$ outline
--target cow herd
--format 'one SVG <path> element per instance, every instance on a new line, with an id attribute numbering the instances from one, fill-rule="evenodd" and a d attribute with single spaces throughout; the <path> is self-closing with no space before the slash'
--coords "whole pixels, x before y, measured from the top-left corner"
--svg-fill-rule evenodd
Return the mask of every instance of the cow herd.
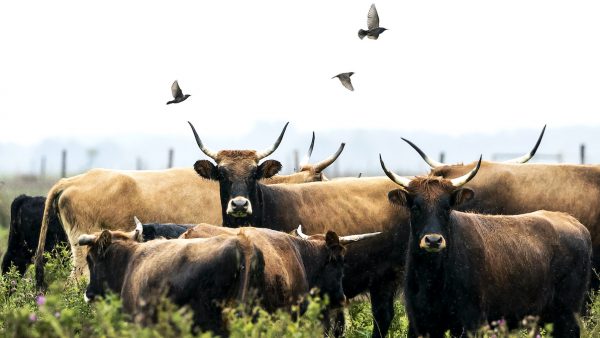
<path id="1" fill-rule="evenodd" d="M 124 308 L 137 323 L 148 324 L 154 321 L 157 302 L 164 294 L 177 305 L 187 305 L 193 310 L 194 327 L 227 336 L 227 328 L 222 318 L 223 307 L 255 300 L 268 311 L 306 305 L 303 297 L 315 289 L 330 300 L 323 314 L 325 328 L 337 337 L 343 335 L 345 323 L 342 309 L 348 299 L 368 292 L 374 319 L 373 337 L 385 337 L 394 315 L 393 301 L 402 288 L 411 336 L 443 337 L 447 330 L 454 336 L 466 336 L 492 320 L 505 319 L 509 327 L 515 327 L 528 315 L 538 316 L 540 323 L 554 323 L 554 337 L 579 337 L 578 315 L 583 309 L 589 286 L 597 287 L 597 278 L 591 278 L 592 270 L 600 265 L 600 165 L 530 164 L 544 134 L 545 127 L 532 150 L 524 156 L 504 162 L 481 161 L 449 165 L 432 160 L 414 144 L 405 139 L 432 168 L 428 174 L 405 178 L 387 169 L 380 154 L 380 164 L 386 176 L 328 180 L 321 172 L 341 154 L 344 143 L 332 157 L 316 164 L 308 164 L 308 155 L 297 173 L 280 176 L 281 162 L 265 158 L 275 151 L 283 139 L 287 123 L 274 144 L 265 150 L 210 150 L 190 123 L 198 148 L 212 160 L 198 160 L 192 167 L 159 171 L 120 171 L 97 169 L 57 182 L 45 198 L 18 197 L 12 204 L 9 246 L 1 266 L 3 273 L 14 264 L 22 274 L 33 258 L 38 286 L 44 287 L 44 252 L 59 241 L 69 241 L 75 267 L 71 277 L 89 276 L 85 297 L 91 300 L 111 291 L 121 295 Z"/>

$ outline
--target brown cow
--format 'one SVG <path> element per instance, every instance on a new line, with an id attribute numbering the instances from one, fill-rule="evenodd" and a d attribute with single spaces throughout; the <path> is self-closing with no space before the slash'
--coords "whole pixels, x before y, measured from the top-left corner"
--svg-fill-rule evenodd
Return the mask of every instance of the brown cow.
<path id="1" fill-rule="evenodd" d="M 230 227 L 249 225 L 288 232 L 292 231 L 297 224 L 302 224 L 310 234 L 323 233 L 333 224 L 337 233 L 342 235 L 371 232 L 382 232 L 381 236 L 363 241 L 348 248 L 344 274 L 344 292 L 349 298 L 368 291 L 370 295 L 374 321 L 373 337 L 385 336 L 394 314 L 393 301 L 396 292 L 401 283 L 409 231 L 407 214 L 405 210 L 389 203 L 387 193 L 397 187 L 385 177 L 361 178 L 347 178 L 319 183 L 310 183 L 299 185 L 264 185 L 258 180 L 276 174 L 282 165 L 273 159 L 260 162 L 264 155 L 253 150 L 229 150 L 213 151 L 204 145 L 190 122 L 195 139 L 201 151 L 214 160 L 216 165 L 207 160 L 199 160 L 193 166 L 201 177 L 219 182 L 224 225 Z"/>
<path id="2" fill-rule="evenodd" d="M 190 305 L 194 312 L 194 323 L 205 330 L 209 329 L 221 334 L 226 332 L 221 317 L 220 303 L 235 301 L 243 302 L 251 290 L 268 310 L 295 305 L 312 287 L 317 287 L 329 296 L 331 307 L 343 306 L 345 299 L 341 284 L 343 270 L 344 238 L 340 239 L 332 232 L 306 240 L 283 233 L 265 229 L 244 228 L 235 230 L 209 225 L 200 225 L 186 233 L 186 239 L 162 240 L 140 243 L 142 224 L 138 223 L 133 233 L 114 232 L 105 230 L 99 235 L 81 235 L 78 244 L 92 246 L 87 258 L 91 277 L 85 296 L 89 299 L 104 295 L 107 288 L 122 295 L 125 310 L 133 315 L 134 319 L 143 323 L 151 322 L 158 297 L 164 293 L 178 305 Z"/>
<path id="3" fill-rule="evenodd" d="M 131 230 L 131 220 L 134 215 L 143 215 L 145 220 L 158 223 L 196 224 L 202 222 L 221 224 L 222 222 L 218 183 L 199 179 L 193 168 L 175 168 L 166 170 L 150 171 L 122 171 L 102 169 L 94 169 L 80 175 L 60 180 L 48 193 L 36 257 L 41 257 L 44 247 L 50 213 L 56 213 L 69 239 L 73 254 L 74 268 L 72 277 L 88 271 L 85 267 L 85 253 L 80 247 L 74 246 L 80 234 L 97 232 L 103 229 L 116 230 Z M 315 164 L 308 163 L 314 143 L 314 135 L 307 155 L 303 161 L 299 172 L 289 175 L 276 176 L 264 181 L 265 184 L 286 183 L 301 183 L 328 179 L 321 173 L 325 168 L 335 161 L 345 147 L 343 143 L 333 156 Z M 35 259 L 37 286 L 43 286 L 43 260 Z M 281 141 L 283 131 L 277 142 Z"/>
<path id="4" fill-rule="evenodd" d="M 513 216 L 494 216 L 454 211 L 455 207 L 473 198 L 475 190 L 461 187 L 475 176 L 480 167 L 481 158 L 474 169 L 462 176 L 451 179 L 433 176 L 406 178 L 388 171 L 380 157 L 381 165 L 385 173 L 403 188 L 389 193 L 391 201 L 410 210 L 410 233 L 404 289 L 406 309 L 410 321 L 409 336 L 443 337 L 448 329 L 455 335 L 461 335 L 466 331 L 474 336 L 479 328 L 493 320 L 505 318 L 510 328 L 516 327 L 522 318 L 528 315 L 540 316 L 541 323 L 554 322 L 553 337 L 579 337 L 579 327 L 576 316 L 583 304 L 590 272 L 591 239 L 586 227 L 567 213 L 541 211 Z"/>
<path id="5" fill-rule="evenodd" d="M 487 162 L 481 162 L 482 171 L 465 186 L 477 192 L 474 198 L 458 206 L 456 210 L 490 214 L 498 214 L 513 215 L 542 210 L 565 212 L 571 214 L 587 227 L 591 235 L 594 250 L 592 262 L 592 266 L 596 271 L 600 271 L 600 165 L 552 164 L 543 164 L 539 163 L 518 165 Z M 430 175 L 448 178 L 454 178 L 464 175 L 474 164 L 447 165 L 440 163 L 429 163 L 432 167 Z M 596 290 L 600 287 L 598 278 L 592 278 L 590 286 Z M 426 161 L 428 157 L 421 150 L 414 146 Z"/>

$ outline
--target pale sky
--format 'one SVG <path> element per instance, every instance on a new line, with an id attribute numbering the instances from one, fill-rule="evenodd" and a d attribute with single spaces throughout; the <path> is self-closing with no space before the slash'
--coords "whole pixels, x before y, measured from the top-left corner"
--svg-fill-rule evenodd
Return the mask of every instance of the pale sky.
<path id="1" fill-rule="evenodd" d="M 80 138 L 127 133 L 171 134 L 190 133 L 185 121 L 192 120 L 202 135 L 248 131 L 256 120 L 290 121 L 293 129 L 323 131 L 342 128 L 377 128 L 439 132 L 458 134 L 475 130 L 490 132 L 520 128 L 538 128 L 545 123 L 555 127 L 570 125 L 600 125 L 600 1 L 376 1 L 382 27 L 389 28 L 377 41 L 357 38 L 357 29 L 364 28 L 371 1 L 334 1 L 1 1 L 0 9 L 0 142 L 34 143 L 47 138 L 65 136 Z M 171 98 L 170 85 L 176 79 L 191 98 L 178 105 L 164 105 Z M 354 93 L 347 90 L 332 75 L 353 70 Z"/>

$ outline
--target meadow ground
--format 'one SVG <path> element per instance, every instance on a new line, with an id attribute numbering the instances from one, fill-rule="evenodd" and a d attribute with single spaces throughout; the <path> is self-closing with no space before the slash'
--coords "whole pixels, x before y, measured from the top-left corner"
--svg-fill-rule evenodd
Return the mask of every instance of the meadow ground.
<path id="1" fill-rule="evenodd" d="M 7 337 L 212 337 L 209 333 L 191 335 L 190 330 L 190 314 L 184 309 L 178 309 L 166 301 L 161 306 L 158 317 L 158 323 L 152 327 L 143 328 L 130 322 L 126 315 L 122 313 L 120 300 L 115 295 L 89 305 L 83 301 L 85 282 L 66 281 L 71 269 L 68 251 L 59 248 L 57 254 L 47 262 L 47 278 L 50 286 L 46 296 L 39 297 L 34 284 L 33 269 L 29 269 L 24 277 L 19 277 L 13 272 L 0 278 L 0 336 Z M 281 312 L 270 315 L 259 309 L 233 309 L 226 311 L 232 337 L 314 337 L 323 336 L 323 330 L 318 317 L 324 301 L 312 298 L 308 311 L 295 322 L 288 313 Z M 56 179 L 39 180 L 35 178 L 20 177 L 2 180 L 0 191 L 0 255 L 7 246 L 10 203 L 12 199 L 22 193 L 33 195 L 45 195 Z M 353 301 L 345 311 L 347 320 L 346 336 L 352 338 L 369 337 L 373 325 L 368 296 Z M 595 297 L 587 316 L 582 319 L 582 337 L 600 337 L 600 297 Z M 400 297 L 395 303 L 395 317 L 390 332 L 391 337 L 406 337 L 408 322 Z M 477 337 L 530 337 L 531 330 L 525 328 L 510 333 L 501 324 L 494 327 L 483 328 Z M 542 336 L 550 337 L 551 326 L 541 329 Z M 242 317 L 239 313 L 248 313 Z M 536 324 L 528 324 L 530 328 Z"/>

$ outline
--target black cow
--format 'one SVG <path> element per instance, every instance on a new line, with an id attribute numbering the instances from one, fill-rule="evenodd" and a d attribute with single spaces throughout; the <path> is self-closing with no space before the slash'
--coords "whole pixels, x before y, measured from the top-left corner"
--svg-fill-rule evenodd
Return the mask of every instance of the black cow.
<path id="1" fill-rule="evenodd" d="M 38 242 L 41 224 L 46 198 L 42 196 L 34 196 L 20 195 L 14 199 L 11 205 L 11 218 L 8 243 L 8 248 L 2 262 L 2 272 L 3 274 L 9 271 L 11 264 L 15 266 L 22 276 L 25 272 L 28 264 L 31 264 Z M 45 245 L 45 252 L 51 252 L 58 243 L 67 243 L 67 236 L 55 213 L 50 216 L 49 227 Z"/>
<path id="2" fill-rule="evenodd" d="M 580 331 L 576 316 L 583 304 L 591 269 L 592 239 L 586 227 L 569 214 L 541 210 L 526 214 L 510 216 L 484 215 L 455 211 L 454 208 L 473 198 L 475 192 L 469 188 L 461 188 L 479 171 L 481 158 L 476 167 L 463 176 L 448 180 L 438 176 L 426 176 L 409 179 L 389 172 L 381 160 L 385 173 L 402 188 L 389 193 L 392 202 L 405 207 L 410 211 L 410 232 L 405 281 L 405 303 L 410 323 L 409 336 L 443 337 L 448 329 L 454 335 L 463 335 L 465 331 L 474 335 L 479 328 L 493 320 L 505 318 L 510 329 L 514 327 L 527 315 L 539 316 L 542 323 L 554 322 L 553 337 L 579 337 Z"/>

